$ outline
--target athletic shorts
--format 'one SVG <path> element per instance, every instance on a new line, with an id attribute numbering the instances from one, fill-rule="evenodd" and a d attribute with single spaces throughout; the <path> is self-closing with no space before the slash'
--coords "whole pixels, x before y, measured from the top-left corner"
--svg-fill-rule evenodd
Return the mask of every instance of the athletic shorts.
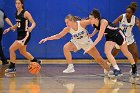
<path id="1" fill-rule="evenodd" d="M 128 36 L 130 37 L 126 37 L 127 46 L 128 45 L 130 45 L 135 42 L 134 37 L 132 36 Z M 115 47 L 116 49 L 120 49 L 119 45 L 116 44 Z"/>
<path id="2" fill-rule="evenodd" d="M 22 44 L 23 45 L 28 45 L 26 44 L 30 41 L 31 35 L 32 34 L 26 31 L 21 31 L 23 32 L 18 32 L 17 37 L 18 42 Z"/>
<path id="3" fill-rule="evenodd" d="M 112 41 L 119 45 L 120 46 L 124 44 L 125 44 L 126 40 L 125 35 L 120 31 L 119 31 L 116 33 L 117 34 L 111 37 L 106 37 L 106 41 Z"/>
<path id="4" fill-rule="evenodd" d="M 71 39 L 70 42 L 71 42 L 76 46 L 77 50 L 77 51 L 81 49 L 85 50 L 84 51 L 90 48 L 93 43 L 93 42 L 90 38 L 88 39 L 84 39 L 84 42 L 83 40 L 84 43 L 80 42 L 82 43 L 76 41 L 76 40 Z"/>

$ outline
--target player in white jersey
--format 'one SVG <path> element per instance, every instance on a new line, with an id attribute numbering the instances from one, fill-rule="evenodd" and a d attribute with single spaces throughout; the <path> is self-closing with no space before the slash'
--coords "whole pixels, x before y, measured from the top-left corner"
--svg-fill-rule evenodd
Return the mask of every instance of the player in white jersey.
<path id="1" fill-rule="evenodd" d="M 66 26 L 61 32 L 57 34 L 43 39 L 39 42 L 40 44 L 46 42 L 48 40 L 54 40 L 59 39 L 66 35 L 68 33 L 70 33 L 72 36 L 71 40 L 67 43 L 65 44 L 63 48 L 64 54 L 65 57 L 68 64 L 67 70 L 66 68 L 63 72 L 64 73 L 70 73 L 75 72 L 74 67 L 72 63 L 72 57 L 71 52 L 75 52 L 81 49 L 85 50 L 89 48 L 93 42 L 88 35 L 88 33 L 86 29 L 85 29 L 87 25 L 90 25 L 90 21 L 88 20 L 83 20 L 77 21 L 78 18 L 70 14 L 66 16 L 65 20 Z M 110 68 L 109 67 L 96 48 L 96 47 L 93 48 L 87 53 L 91 56 L 105 69 L 107 70 L 105 71 L 109 71 Z"/>
<path id="2" fill-rule="evenodd" d="M 138 49 L 136 43 L 134 39 L 134 36 L 132 32 L 133 26 L 136 25 L 140 30 L 140 22 L 139 20 L 134 14 L 137 8 L 137 3 L 133 2 L 127 7 L 126 11 L 127 12 L 121 15 L 116 19 L 112 22 L 115 24 L 118 24 L 119 22 L 119 26 L 123 31 L 126 37 L 126 40 L 128 47 L 129 50 L 133 56 L 136 63 L 138 62 Z M 115 45 L 117 46 L 113 49 L 112 54 L 115 56 L 119 53 L 120 49 L 118 45 Z"/>
<path id="3" fill-rule="evenodd" d="M 134 39 L 134 36 L 132 32 L 133 27 L 136 23 L 136 25 L 140 30 L 140 22 L 139 20 L 134 14 L 137 8 L 137 3 L 133 2 L 127 7 L 126 12 L 126 13 L 121 15 L 116 19 L 115 19 L 113 23 L 115 24 L 119 23 L 120 28 L 124 31 L 126 38 L 127 43 L 129 51 L 131 52 L 134 58 L 136 63 L 138 62 L 138 49 L 136 43 Z M 115 57 L 117 55 L 119 51 L 119 46 L 118 48 L 116 44 L 116 48 L 114 48 L 113 52 L 112 52 Z"/>
<path id="4" fill-rule="evenodd" d="M 139 58 L 138 57 L 138 50 L 137 45 L 134 39 L 134 36 L 132 32 L 133 26 L 136 25 L 140 30 L 140 22 L 139 20 L 134 14 L 137 8 L 137 4 L 136 2 L 132 2 L 126 9 L 126 13 L 125 13 L 121 15 L 116 19 L 112 22 L 115 24 L 115 25 L 119 23 L 119 26 L 123 31 L 126 37 L 126 41 L 128 46 L 128 49 L 133 56 L 135 62 L 137 63 Z M 115 45 L 114 49 L 112 51 L 113 56 L 115 56 L 119 53 L 120 49 L 121 48 L 117 45 Z"/>

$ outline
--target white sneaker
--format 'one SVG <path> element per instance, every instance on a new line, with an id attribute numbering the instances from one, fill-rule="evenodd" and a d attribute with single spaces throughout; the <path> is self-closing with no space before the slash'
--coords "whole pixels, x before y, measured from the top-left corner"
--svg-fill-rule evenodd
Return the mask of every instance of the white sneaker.
<path id="1" fill-rule="evenodd" d="M 66 84 L 63 84 L 63 86 L 67 88 L 69 90 L 73 90 L 75 85 L 76 84 L 70 83 Z"/>
<path id="2" fill-rule="evenodd" d="M 104 72 L 105 76 L 109 76 L 107 75 L 113 73 L 113 71 L 112 70 L 108 71 L 105 69 L 104 68 Z"/>
<path id="3" fill-rule="evenodd" d="M 64 70 L 63 69 L 63 73 L 71 73 L 75 72 L 73 64 L 69 64 L 67 68 Z"/>

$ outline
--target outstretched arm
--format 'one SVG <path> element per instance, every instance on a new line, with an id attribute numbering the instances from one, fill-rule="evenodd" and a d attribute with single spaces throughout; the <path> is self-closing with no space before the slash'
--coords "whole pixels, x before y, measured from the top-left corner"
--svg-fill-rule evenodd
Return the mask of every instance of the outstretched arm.
<path id="1" fill-rule="evenodd" d="M 11 30 L 15 30 L 14 31 L 17 29 L 17 25 L 16 24 L 4 30 L 3 34 L 5 34 Z"/>
<path id="2" fill-rule="evenodd" d="M 65 27 L 61 32 L 52 36 L 42 39 L 39 43 L 39 44 L 44 43 L 48 40 L 56 40 L 61 38 L 66 35 L 69 31 L 69 28 L 67 27 Z"/>
<path id="3" fill-rule="evenodd" d="M 108 24 L 107 20 L 103 19 L 102 21 L 101 19 L 101 24 L 99 34 L 98 32 L 98 37 L 96 39 L 93 43 L 91 47 L 84 52 L 86 53 L 91 50 L 91 49 L 97 45 L 102 38 L 104 34 L 106 27 Z"/>
<path id="4" fill-rule="evenodd" d="M 88 36 L 91 37 L 92 37 L 99 31 L 95 28 L 93 32 L 91 32 L 93 33 Z"/>
<path id="5" fill-rule="evenodd" d="M 103 19 L 101 22 L 101 25 L 100 30 L 98 36 L 94 42 L 93 45 L 93 47 L 97 45 L 102 38 L 104 34 L 106 27 L 108 24 L 107 20 Z"/>

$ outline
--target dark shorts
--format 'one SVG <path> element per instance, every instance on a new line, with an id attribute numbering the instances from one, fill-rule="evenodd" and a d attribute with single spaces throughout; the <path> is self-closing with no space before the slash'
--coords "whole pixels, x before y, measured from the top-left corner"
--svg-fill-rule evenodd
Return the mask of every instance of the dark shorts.
<path id="1" fill-rule="evenodd" d="M 4 29 L 0 28 L 0 42 L 2 40 L 3 30 Z"/>
<path id="2" fill-rule="evenodd" d="M 106 37 L 106 41 L 112 41 L 119 45 L 120 47 L 125 41 L 125 37 L 123 33 L 122 35 L 119 31 L 118 33 L 115 33 L 117 34 L 111 37 Z"/>
<path id="3" fill-rule="evenodd" d="M 24 45 L 28 45 L 26 44 L 30 41 L 31 37 L 31 33 L 27 34 L 29 32 L 25 31 L 21 31 L 23 32 L 18 32 L 17 35 L 17 40 L 21 41 Z"/>

